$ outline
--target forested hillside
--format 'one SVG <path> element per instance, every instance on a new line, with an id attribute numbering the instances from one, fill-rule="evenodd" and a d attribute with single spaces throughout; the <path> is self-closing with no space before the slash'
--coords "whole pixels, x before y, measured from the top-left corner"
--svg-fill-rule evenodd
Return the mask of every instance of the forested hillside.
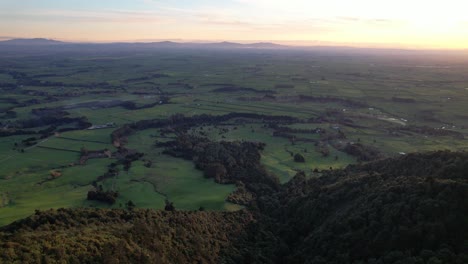
<path id="1" fill-rule="evenodd" d="M 412 154 L 395 159 L 388 159 L 361 166 L 349 166 L 346 170 L 332 171 L 322 177 L 307 180 L 303 175 L 298 175 L 280 192 L 264 201 L 262 211 L 271 216 L 280 227 L 278 233 L 287 248 L 281 260 L 290 263 L 303 263 L 308 261 L 312 263 L 359 263 L 363 261 L 371 263 L 467 263 L 468 241 L 468 157 L 467 153 L 436 152 L 428 154 Z"/>
<path id="2" fill-rule="evenodd" d="M 413 154 L 366 164 L 349 166 L 342 170 L 322 171 L 319 177 L 309 177 L 301 173 L 272 193 L 260 195 L 244 210 L 237 212 L 176 211 L 161 211 L 138 209 L 63 209 L 37 212 L 32 216 L 0 229 L 0 262 L 18 262 L 51 263 L 63 261 L 73 263 L 103 262 L 108 263 L 346 263 L 468 263 L 468 153 L 434 152 L 426 154 Z"/>

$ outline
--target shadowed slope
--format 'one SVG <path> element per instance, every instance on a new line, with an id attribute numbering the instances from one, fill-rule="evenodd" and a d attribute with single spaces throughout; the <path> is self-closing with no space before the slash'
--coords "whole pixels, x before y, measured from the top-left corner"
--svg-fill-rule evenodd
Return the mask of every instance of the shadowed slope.
<path id="1" fill-rule="evenodd" d="M 134 211 L 85 209 L 64 209 L 41 212 L 0 229 L 0 261 L 34 262 L 38 263 L 57 260 L 65 260 L 69 262 L 148 263 L 379 263 L 468 263 L 468 179 L 466 170 L 468 162 L 467 153 L 435 152 L 426 154 L 412 154 L 394 159 L 387 159 L 359 166 L 350 166 L 346 169 L 326 172 L 321 177 L 309 179 L 302 173 L 298 173 L 290 182 L 273 193 L 260 195 L 250 209 L 237 212 L 170 212 L 138 209 Z"/>

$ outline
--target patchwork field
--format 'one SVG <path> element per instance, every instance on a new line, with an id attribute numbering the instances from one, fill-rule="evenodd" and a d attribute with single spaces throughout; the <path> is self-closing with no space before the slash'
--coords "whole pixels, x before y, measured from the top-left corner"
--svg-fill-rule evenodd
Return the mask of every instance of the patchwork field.
<path id="1" fill-rule="evenodd" d="M 180 210 L 238 210 L 243 205 L 228 202 L 230 195 L 240 188 L 236 182 L 223 183 L 196 166 L 198 155 L 167 155 L 169 147 L 161 145 L 187 137 L 198 137 L 212 143 L 229 142 L 253 142 L 266 143 L 261 152 L 260 163 L 283 184 L 301 170 L 309 177 L 317 177 L 323 171 L 381 158 L 402 155 L 412 152 L 446 149 L 463 151 L 468 150 L 468 76 L 468 63 L 464 56 L 378 53 L 262 50 L 210 51 L 182 50 L 156 50 L 139 52 L 111 52 L 45 53 L 23 56 L 0 53 L 0 226 L 31 214 L 37 209 L 68 207 L 116 207 L 163 208 L 169 204 Z M 102 194 L 99 199 L 90 199 L 90 190 Z"/>

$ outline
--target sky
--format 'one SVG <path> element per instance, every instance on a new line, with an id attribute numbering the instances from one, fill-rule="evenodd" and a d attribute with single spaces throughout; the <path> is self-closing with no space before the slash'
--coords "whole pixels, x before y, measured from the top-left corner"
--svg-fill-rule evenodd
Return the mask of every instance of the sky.
<path id="1" fill-rule="evenodd" d="M 263 41 L 294 45 L 338 45 L 372 47 L 468 49 L 468 0 L 446 0 L 442 1 L 420 0 L 323 0 L 319 1 L 311 0 L 201 0 L 197 1 L 183 0 L 0 0 L 0 38 L 49 38 L 68 41 L 93 42 L 133 41 L 138 42 L 164 40 L 213 42 L 218 41 L 256 42 Z"/>

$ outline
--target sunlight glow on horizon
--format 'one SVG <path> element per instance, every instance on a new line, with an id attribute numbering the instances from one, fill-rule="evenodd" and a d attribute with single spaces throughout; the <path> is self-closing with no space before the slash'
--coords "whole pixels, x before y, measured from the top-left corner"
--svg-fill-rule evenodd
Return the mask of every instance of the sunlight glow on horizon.
<path id="1" fill-rule="evenodd" d="M 196 1 L 182 0 L 176 2 L 168 0 L 71 0 L 67 1 L 57 0 L 0 0 L 0 36 L 21 37 L 43 37 L 63 40 L 108 42 L 117 41 L 172 40 L 191 41 L 195 40 L 210 41 L 269 41 L 299 45 L 338 45 L 388 47 L 464 49 L 468 48 L 468 17 L 464 14 L 468 8 L 468 2 L 460 0 L 432 1 L 415 0 L 411 1 L 397 0 L 392 1 L 362 0 L 349 1 L 331 0 L 318 2 L 307 0 L 229 0 L 225 1 L 205 0 Z"/>

